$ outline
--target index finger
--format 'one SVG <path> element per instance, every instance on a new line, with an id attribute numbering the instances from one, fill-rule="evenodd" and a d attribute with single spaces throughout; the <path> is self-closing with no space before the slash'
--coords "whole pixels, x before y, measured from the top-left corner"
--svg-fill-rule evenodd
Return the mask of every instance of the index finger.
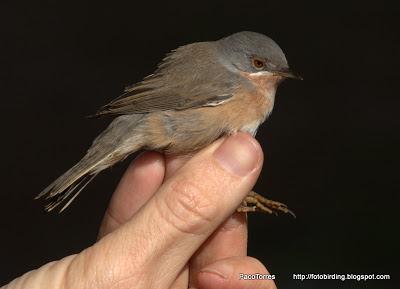
<path id="1" fill-rule="evenodd" d="M 100 238 L 113 231 L 128 220 L 147 202 L 160 186 L 164 178 L 165 166 L 164 157 L 160 153 L 154 152 L 145 152 L 137 157 L 130 165 L 121 179 L 111 199 L 101 224 L 98 236 Z"/>

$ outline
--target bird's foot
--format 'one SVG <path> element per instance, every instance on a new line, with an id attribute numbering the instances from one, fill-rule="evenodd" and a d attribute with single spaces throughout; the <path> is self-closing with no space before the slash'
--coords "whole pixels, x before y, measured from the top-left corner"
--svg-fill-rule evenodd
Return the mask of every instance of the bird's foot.
<path id="1" fill-rule="evenodd" d="M 287 213 L 291 214 L 295 219 L 296 215 L 284 204 L 276 201 L 270 200 L 258 194 L 253 191 L 251 191 L 246 197 L 241 205 L 237 210 L 239 212 L 261 212 L 265 213 L 278 215 L 278 213 Z"/>

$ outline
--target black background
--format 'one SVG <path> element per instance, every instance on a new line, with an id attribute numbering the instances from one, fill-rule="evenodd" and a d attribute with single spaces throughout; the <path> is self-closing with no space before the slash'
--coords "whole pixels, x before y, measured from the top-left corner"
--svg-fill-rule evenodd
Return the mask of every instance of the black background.
<path id="1" fill-rule="evenodd" d="M 136 82 L 153 71 L 157 63 L 166 52 L 186 43 L 216 39 L 241 30 L 250 30 L 268 34 L 285 50 L 290 66 L 304 76 L 304 81 L 286 81 L 279 89 L 273 114 L 256 136 L 265 150 L 266 158 L 263 171 L 255 190 L 286 203 L 296 212 L 298 218 L 250 215 L 249 254 L 260 259 L 276 277 L 278 288 L 390 288 L 398 276 L 395 256 L 398 252 L 399 236 L 398 214 L 399 188 L 398 166 L 399 156 L 399 36 L 397 20 L 400 16 L 398 8 L 383 1 L 366 1 L 329 4 L 325 2 L 283 1 L 233 1 L 142 2 L 4 1 L 0 1 L 1 21 L 0 47 L 1 141 L 1 165 L 0 224 L 2 235 L 0 241 L 0 284 L 45 263 L 79 251 L 93 243 L 104 211 L 113 190 L 129 160 L 100 175 L 64 214 L 46 214 L 41 204 L 32 197 L 83 155 L 93 138 L 105 128 L 109 120 L 89 120 L 84 117 L 120 94 L 124 86 Z M 291 279 L 293 273 L 391 274 L 392 281 L 300 281 Z"/>

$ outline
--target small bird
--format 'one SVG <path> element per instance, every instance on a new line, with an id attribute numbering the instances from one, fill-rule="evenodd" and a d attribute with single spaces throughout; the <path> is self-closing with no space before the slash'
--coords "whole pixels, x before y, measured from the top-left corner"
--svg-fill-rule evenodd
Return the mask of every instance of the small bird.
<path id="1" fill-rule="evenodd" d="M 62 204 L 61 212 L 65 209 L 98 173 L 124 159 L 129 155 L 141 149 L 160 151 L 166 154 L 184 155 L 192 153 L 208 145 L 220 137 L 242 131 L 255 135 L 258 127 L 270 114 L 273 108 L 276 90 L 281 81 L 287 78 L 301 79 L 300 76 L 290 70 L 285 55 L 281 49 L 271 38 L 259 33 L 246 31 L 236 33 L 215 41 L 191 43 L 173 50 L 161 61 L 154 73 L 146 77 L 140 82 L 126 88 L 123 94 L 100 109 L 94 116 L 117 116 L 105 130 L 95 139 L 85 155 L 81 160 L 42 191 L 36 198 L 45 197 L 51 201 L 46 207 L 49 212 Z M 237 211 L 244 212 L 261 211 L 271 213 L 282 212 L 291 213 L 287 206 L 281 203 L 269 200 L 251 191 Z"/>

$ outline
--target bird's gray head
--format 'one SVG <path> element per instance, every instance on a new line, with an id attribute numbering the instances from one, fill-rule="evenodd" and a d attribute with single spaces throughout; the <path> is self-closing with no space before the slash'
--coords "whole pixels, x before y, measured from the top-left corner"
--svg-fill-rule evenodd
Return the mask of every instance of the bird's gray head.
<path id="1" fill-rule="evenodd" d="M 285 55 L 280 47 L 270 38 L 262 34 L 254 32 L 244 31 L 230 35 L 215 42 L 220 53 L 220 60 L 229 70 L 246 72 L 251 73 L 269 73 L 267 72 L 279 74 L 284 77 L 301 78 L 290 70 Z"/>

